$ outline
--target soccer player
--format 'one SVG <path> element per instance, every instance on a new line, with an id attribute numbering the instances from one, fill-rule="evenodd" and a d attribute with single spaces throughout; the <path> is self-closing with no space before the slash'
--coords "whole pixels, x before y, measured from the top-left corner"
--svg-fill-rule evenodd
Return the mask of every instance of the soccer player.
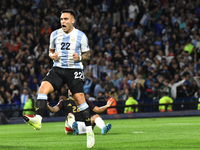
<path id="1" fill-rule="evenodd" d="M 57 90 L 66 83 L 71 91 L 74 97 L 74 99 L 78 107 L 80 112 L 82 112 L 82 116 L 86 125 L 87 141 L 87 147 L 92 148 L 95 142 L 94 135 L 91 124 L 90 111 L 89 107 L 85 100 L 83 89 L 83 82 L 84 78 L 82 61 L 90 60 L 90 50 L 88 44 L 88 40 L 85 34 L 81 31 L 75 28 L 73 25 L 75 21 L 75 15 L 76 15 L 74 11 L 70 9 L 65 10 L 61 11 L 60 21 L 61 25 L 61 28 L 56 30 L 51 33 L 50 38 L 49 53 L 49 57 L 54 61 L 53 66 L 47 74 L 43 80 L 39 89 L 36 104 L 36 113 L 35 117 L 31 118 L 26 116 L 23 116 L 24 121 L 32 126 L 37 130 L 40 130 L 41 128 L 42 117 L 46 109 L 47 103 L 47 95 L 52 92 Z"/>
<path id="2" fill-rule="evenodd" d="M 65 126 L 65 133 L 68 134 L 73 133 L 77 135 L 78 134 L 82 134 L 86 133 L 86 127 L 83 119 L 81 116 L 81 112 L 80 114 L 79 109 L 76 105 L 70 93 L 71 93 L 69 90 L 69 98 L 65 97 L 63 97 L 63 99 L 58 102 L 58 104 L 53 107 L 49 106 L 49 103 L 47 103 L 47 108 L 48 108 L 50 112 L 55 113 L 61 110 L 63 110 L 66 117 Z M 91 124 L 94 129 L 94 127 L 95 125 L 101 129 L 101 134 L 106 134 L 111 128 L 111 124 L 109 123 L 105 125 L 105 124 L 101 117 L 97 114 L 96 114 L 91 117 Z M 86 99 L 86 101 L 89 106 L 90 110 L 91 110 L 96 113 L 101 113 L 111 106 L 114 101 L 113 100 L 109 100 L 105 106 L 101 107 L 95 106 L 93 103 Z"/>

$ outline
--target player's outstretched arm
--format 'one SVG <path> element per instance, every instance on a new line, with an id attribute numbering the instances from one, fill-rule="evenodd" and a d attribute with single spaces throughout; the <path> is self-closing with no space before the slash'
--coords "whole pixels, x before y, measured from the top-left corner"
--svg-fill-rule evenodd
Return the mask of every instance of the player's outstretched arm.
<path id="1" fill-rule="evenodd" d="M 113 104 L 114 100 L 110 99 L 111 100 L 108 100 L 106 105 L 101 107 L 95 106 L 93 110 L 95 113 L 102 113 Z"/>
<path id="2" fill-rule="evenodd" d="M 53 107 L 52 108 L 49 104 L 49 102 L 47 102 L 47 108 L 50 112 L 55 113 L 59 111 L 60 110 L 58 106 L 57 105 Z"/>

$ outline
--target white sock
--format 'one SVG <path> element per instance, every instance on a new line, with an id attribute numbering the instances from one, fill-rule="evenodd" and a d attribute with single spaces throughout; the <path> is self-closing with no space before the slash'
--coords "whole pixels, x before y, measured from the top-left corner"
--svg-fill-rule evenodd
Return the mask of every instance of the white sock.
<path id="1" fill-rule="evenodd" d="M 105 124 L 101 117 L 97 117 L 94 122 L 95 122 L 96 126 L 100 128 L 102 131 L 102 129 L 105 125 Z"/>
<path id="2" fill-rule="evenodd" d="M 67 119 L 69 125 L 72 129 L 72 125 L 75 121 L 75 118 L 73 114 L 69 113 L 71 114 L 68 114 Z"/>
<path id="3" fill-rule="evenodd" d="M 65 123 L 65 127 L 68 127 L 68 121 L 66 119 Z"/>
<path id="4" fill-rule="evenodd" d="M 93 132 L 92 127 L 93 126 L 86 126 L 86 133 Z"/>

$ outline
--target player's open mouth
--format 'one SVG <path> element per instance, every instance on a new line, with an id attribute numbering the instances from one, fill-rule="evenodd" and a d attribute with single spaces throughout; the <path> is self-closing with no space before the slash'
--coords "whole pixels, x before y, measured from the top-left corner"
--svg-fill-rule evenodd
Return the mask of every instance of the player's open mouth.
<path id="1" fill-rule="evenodd" d="M 62 25 L 62 27 L 67 27 L 64 25 Z"/>

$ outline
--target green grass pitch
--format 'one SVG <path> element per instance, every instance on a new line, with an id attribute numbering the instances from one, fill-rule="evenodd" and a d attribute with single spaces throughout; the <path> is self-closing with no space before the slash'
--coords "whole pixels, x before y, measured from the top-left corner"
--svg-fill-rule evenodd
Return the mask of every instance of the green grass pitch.
<path id="1" fill-rule="evenodd" d="M 175 117 L 171 118 L 155 118 L 133 119 L 105 120 L 105 123 L 112 123 L 112 129 L 105 135 L 101 135 L 100 132 L 101 132 L 99 128 L 95 127 L 94 131 L 95 135 L 95 146 L 91 149 L 102 150 L 200 150 L 200 124 L 199 117 Z M 64 120 L 63 122 L 59 122 L 43 123 L 41 131 L 36 131 L 30 126 L 26 124 L 4 125 L 0 125 L 0 150 L 5 150 L 9 149 L 18 150 L 86 150 L 86 135 L 66 135 L 64 132 Z"/>

